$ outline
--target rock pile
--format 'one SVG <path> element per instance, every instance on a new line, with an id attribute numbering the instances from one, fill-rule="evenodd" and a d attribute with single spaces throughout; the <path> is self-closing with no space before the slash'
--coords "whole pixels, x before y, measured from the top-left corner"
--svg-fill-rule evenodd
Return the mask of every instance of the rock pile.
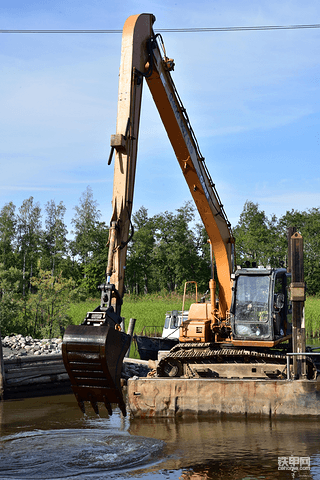
<path id="1" fill-rule="evenodd" d="M 61 346 L 62 340 L 61 338 L 47 339 L 34 339 L 30 336 L 25 337 L 20 334 L 18 335 L 7 336 L 2 339 L 2 344 L 4 351 L 5 356 L 11 358 L 18 356 L 33 355 L 40 355 L 57 354 L 61 353 Z"/>
<path id="2" fill-rule="evenodd" d="M 15 359 L 13 358 L 29 355 L 41 355 L 41 356 L 53 354 L 61 354 L 61 348 L 62 340 L 61 338 L 47 339 L 34 339 L 30 336 L 25 336 L 19 335 L 6 336 L 2 339 L 3 353 L 5 358 L 10 359 Z M 148 362 L 131 359 L 125 359 L 124 364 L 123 362 L 121 377 L 126 380 L 134 376 L 141 377 L 146 377 L 150 369 L 148 366 Z"/>
<path id="3" fill-rule="evenodd" d="M 16 335 L 13 335 L 2 338 L 2 344 L 4 357 L 8 359 L 12 359 L 23 356 L 30 355 L 44 355 L 61 354 L 61 350 L 62 338 L 57 338 L 45 339 L 39 340 L 30 336 Z M 150 369 L 146 361 L 141 361 L 127 358 L 124 362 L 122 366 L 121 378 L 122 378 L 126 381 L 132 377 L 146 377 Z"/>

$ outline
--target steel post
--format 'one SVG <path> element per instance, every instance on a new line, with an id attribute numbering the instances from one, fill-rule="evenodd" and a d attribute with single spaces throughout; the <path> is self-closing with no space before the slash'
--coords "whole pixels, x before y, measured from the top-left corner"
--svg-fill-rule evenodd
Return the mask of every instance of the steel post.
<path id="1" fill-rule="evenodd" d="M 290 259 L 292 279 L 291 288 L 292 312 L 292 331 L 293 353 L 300 353 L 305 351 L 305 333 L 304 312 L 305 290 L 304 275 L 303 252 L 303 237 L 296 231 L 291 238 L 291 259 Z M 293 362 L 294 378 L 306 378 L 306 366 L 305 359 L 298 356 L 296 361 Z"/>
<path id="2" fill-rule="evenodd" d="M 131 318 L 130 319 L 128 329 L 128 330 L 127 334 L 130 335 L 130 342 L 129 347 L 125 356 L 125 358 L 129 358 L 130 354 L 130 349 L 132 341 L 132 338 L 135 326 L 136 320 L 137 319 Z"/>

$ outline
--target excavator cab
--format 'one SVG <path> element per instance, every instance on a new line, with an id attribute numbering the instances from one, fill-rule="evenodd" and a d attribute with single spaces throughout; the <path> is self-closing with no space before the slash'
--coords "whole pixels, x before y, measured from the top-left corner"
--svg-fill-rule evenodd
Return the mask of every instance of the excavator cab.
<path id="1" fill-rule="evenodd" d="M 98 402 L 103 402 L 110 415 L 112 414 L 112 404 L 117 404 L 124 416 L 126 413 L 126 408 L 122 394 L 120 382 L 122 363 L 130 344 L 130 336 L 121 331 L 120 324 L 122 320 L 119 314 L 122 301 L 114 285 L 107 283 L 99 286 L 101 293 L 101 303 L 93 312 L 89 312 L 81 325 L 74 325 L 68 326 L 63 337 L 62 352 L 64 364 L 70 379 L 72 388 L 80 408 L 85 414 L 85 400 L 90 402 L 96 414 L 99 413 Z"/>
<path id="2" fill-rule="evenodd" d="M 251 341 L 260 342 L 277 342 L 285 337 L 289 334 L 290 325 L 288 323 L 287 281 L 288 274 L 285 268 L 276 269 L 259 267 L 257 268 L 242 268 L 237 270 L 233 276 L 233 297 L 230 312 L 231 321 L 233 336 L 233 340 Z"/>

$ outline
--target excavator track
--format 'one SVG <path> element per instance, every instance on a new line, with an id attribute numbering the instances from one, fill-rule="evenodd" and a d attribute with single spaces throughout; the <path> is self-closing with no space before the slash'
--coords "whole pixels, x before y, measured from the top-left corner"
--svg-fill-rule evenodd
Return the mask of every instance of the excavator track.
<path id="1" fill-rule="evenodd" d="M 166 357 L 163 357 L 160 361 L 157 368 L 157 377 L 179 377 L 192 378 L 196 377 L 231 378 L 265 378 L 274 379 L 286 378 L 287 372 L 287 360 L 286 355 L 279 353 L 267 353 L 254 350 L 231 348 L 218 348 L 217 345 L 210 343 L 186 343 L 175 346 Z M 317 370 L 312 360 L 306 357 L 307 379 L 315 379 L 317 374 Z"/>

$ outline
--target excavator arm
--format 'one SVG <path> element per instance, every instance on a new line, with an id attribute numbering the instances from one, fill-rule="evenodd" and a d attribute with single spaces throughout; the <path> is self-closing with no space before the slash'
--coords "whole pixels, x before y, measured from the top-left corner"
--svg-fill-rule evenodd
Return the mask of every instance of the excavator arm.
<path id="1" fill-rule="evenodd" d="M 233 246 L 234 242 L 226 215 L 199 148 L 187 115 L 176 89 L 170 73 L 174 67 L 174 62 L 166 56 L 161 35 L 155 35 L 152 27 L 156 17 L 150 14 L 143 14 L 129 17 L 124 25 L 122 43 L 116 132 L 111 138 L 111 149 L 108 164 L 112 162 L 114 155 L 114 178 L 111 222 L 110 227 L 108 261 L 106 273 L 106 284 L 100 285 L 101 293 L 101 305 L 93 312 L 89 312 L 82 325 L 67 327 L 63 341 L 63 358 L 72 386 L 80 407 L 84 412 L 84 401 L 90 401 L 97 413 L 97 403 L 103 401 L 110 414 L 112 410 L 111 403 L 117 403 L 125 415 L 125 407 L 120 385 L 120 378 L 122 362 L 129 344 L 129 336 L 118 330 L 121 319 L 121 308 L 124 286 L 127 246 L 133 232 L 131 218 L 134 189 L 142 91 L 144 79 L 148 85 L 180 166 L 209 237 L 217 268 L 219 284 L 219 319 L 225 320 L 231 304 L 231 287 L 230 280 L 233 269 Z M 215 298 L 215 286 L 211 279 L 211 298 Z M 212 307 L 211 318 L 215 307 L 215 301 L 211 301 Z"/>
<path id="2" fill-rule="evenodd" d="M 155 35 L 152 26 L 156 18 L 150 14 L 142 14 L 129 17 L 124 25 L 123 34 L 119 86 L 117 125 L 116 134 L 111 137 L 111 152 L 109 163 L 114 149 L 115 155 L 113 199 L 113 211 L 112 215 L 107 276 L 111 283 L 115 285 L 120 294 L 123 294 L 124 276 L 126 257 L 126 247 L 129 235 L 134 186 L 143 80 L 147 83 L 171 143 L 180 166 L 209 237 L 216 263 L 219 283 L 219 299 L 220 317 L 225 318 L 231 304 L 231 292 L 230 277 L 233 270 L 233 250 L 234 242 L 228 221 L 219 197 L 204 161 L 184 107 L 179 96 L 170 73 L 174 68 L 174 61 L 167 57 L 161 35 Z"/>
<path id="3" fill-rule="evenodd" d="M 114 175 L 112 205 L 112 214 L 110 228 L 108 266 L 106 271 L 107 283 L 114 284 L 121 298 L 124 292 L 124 277 L 126 261 L 127 245 L 130 238 L 131 218 L 135 178 L 140 115 L 142 92 L 142 77 L 148 57 L 147 45 L 149 40 L 153 35 L 152 26 L 154 19 L 153 14 L 128 17 L 123 30 L 119 81 L 118 104 L 116 134 L 111 136 L 111 150 L 108 164 L 110 164 L 114 153 Z"/>

